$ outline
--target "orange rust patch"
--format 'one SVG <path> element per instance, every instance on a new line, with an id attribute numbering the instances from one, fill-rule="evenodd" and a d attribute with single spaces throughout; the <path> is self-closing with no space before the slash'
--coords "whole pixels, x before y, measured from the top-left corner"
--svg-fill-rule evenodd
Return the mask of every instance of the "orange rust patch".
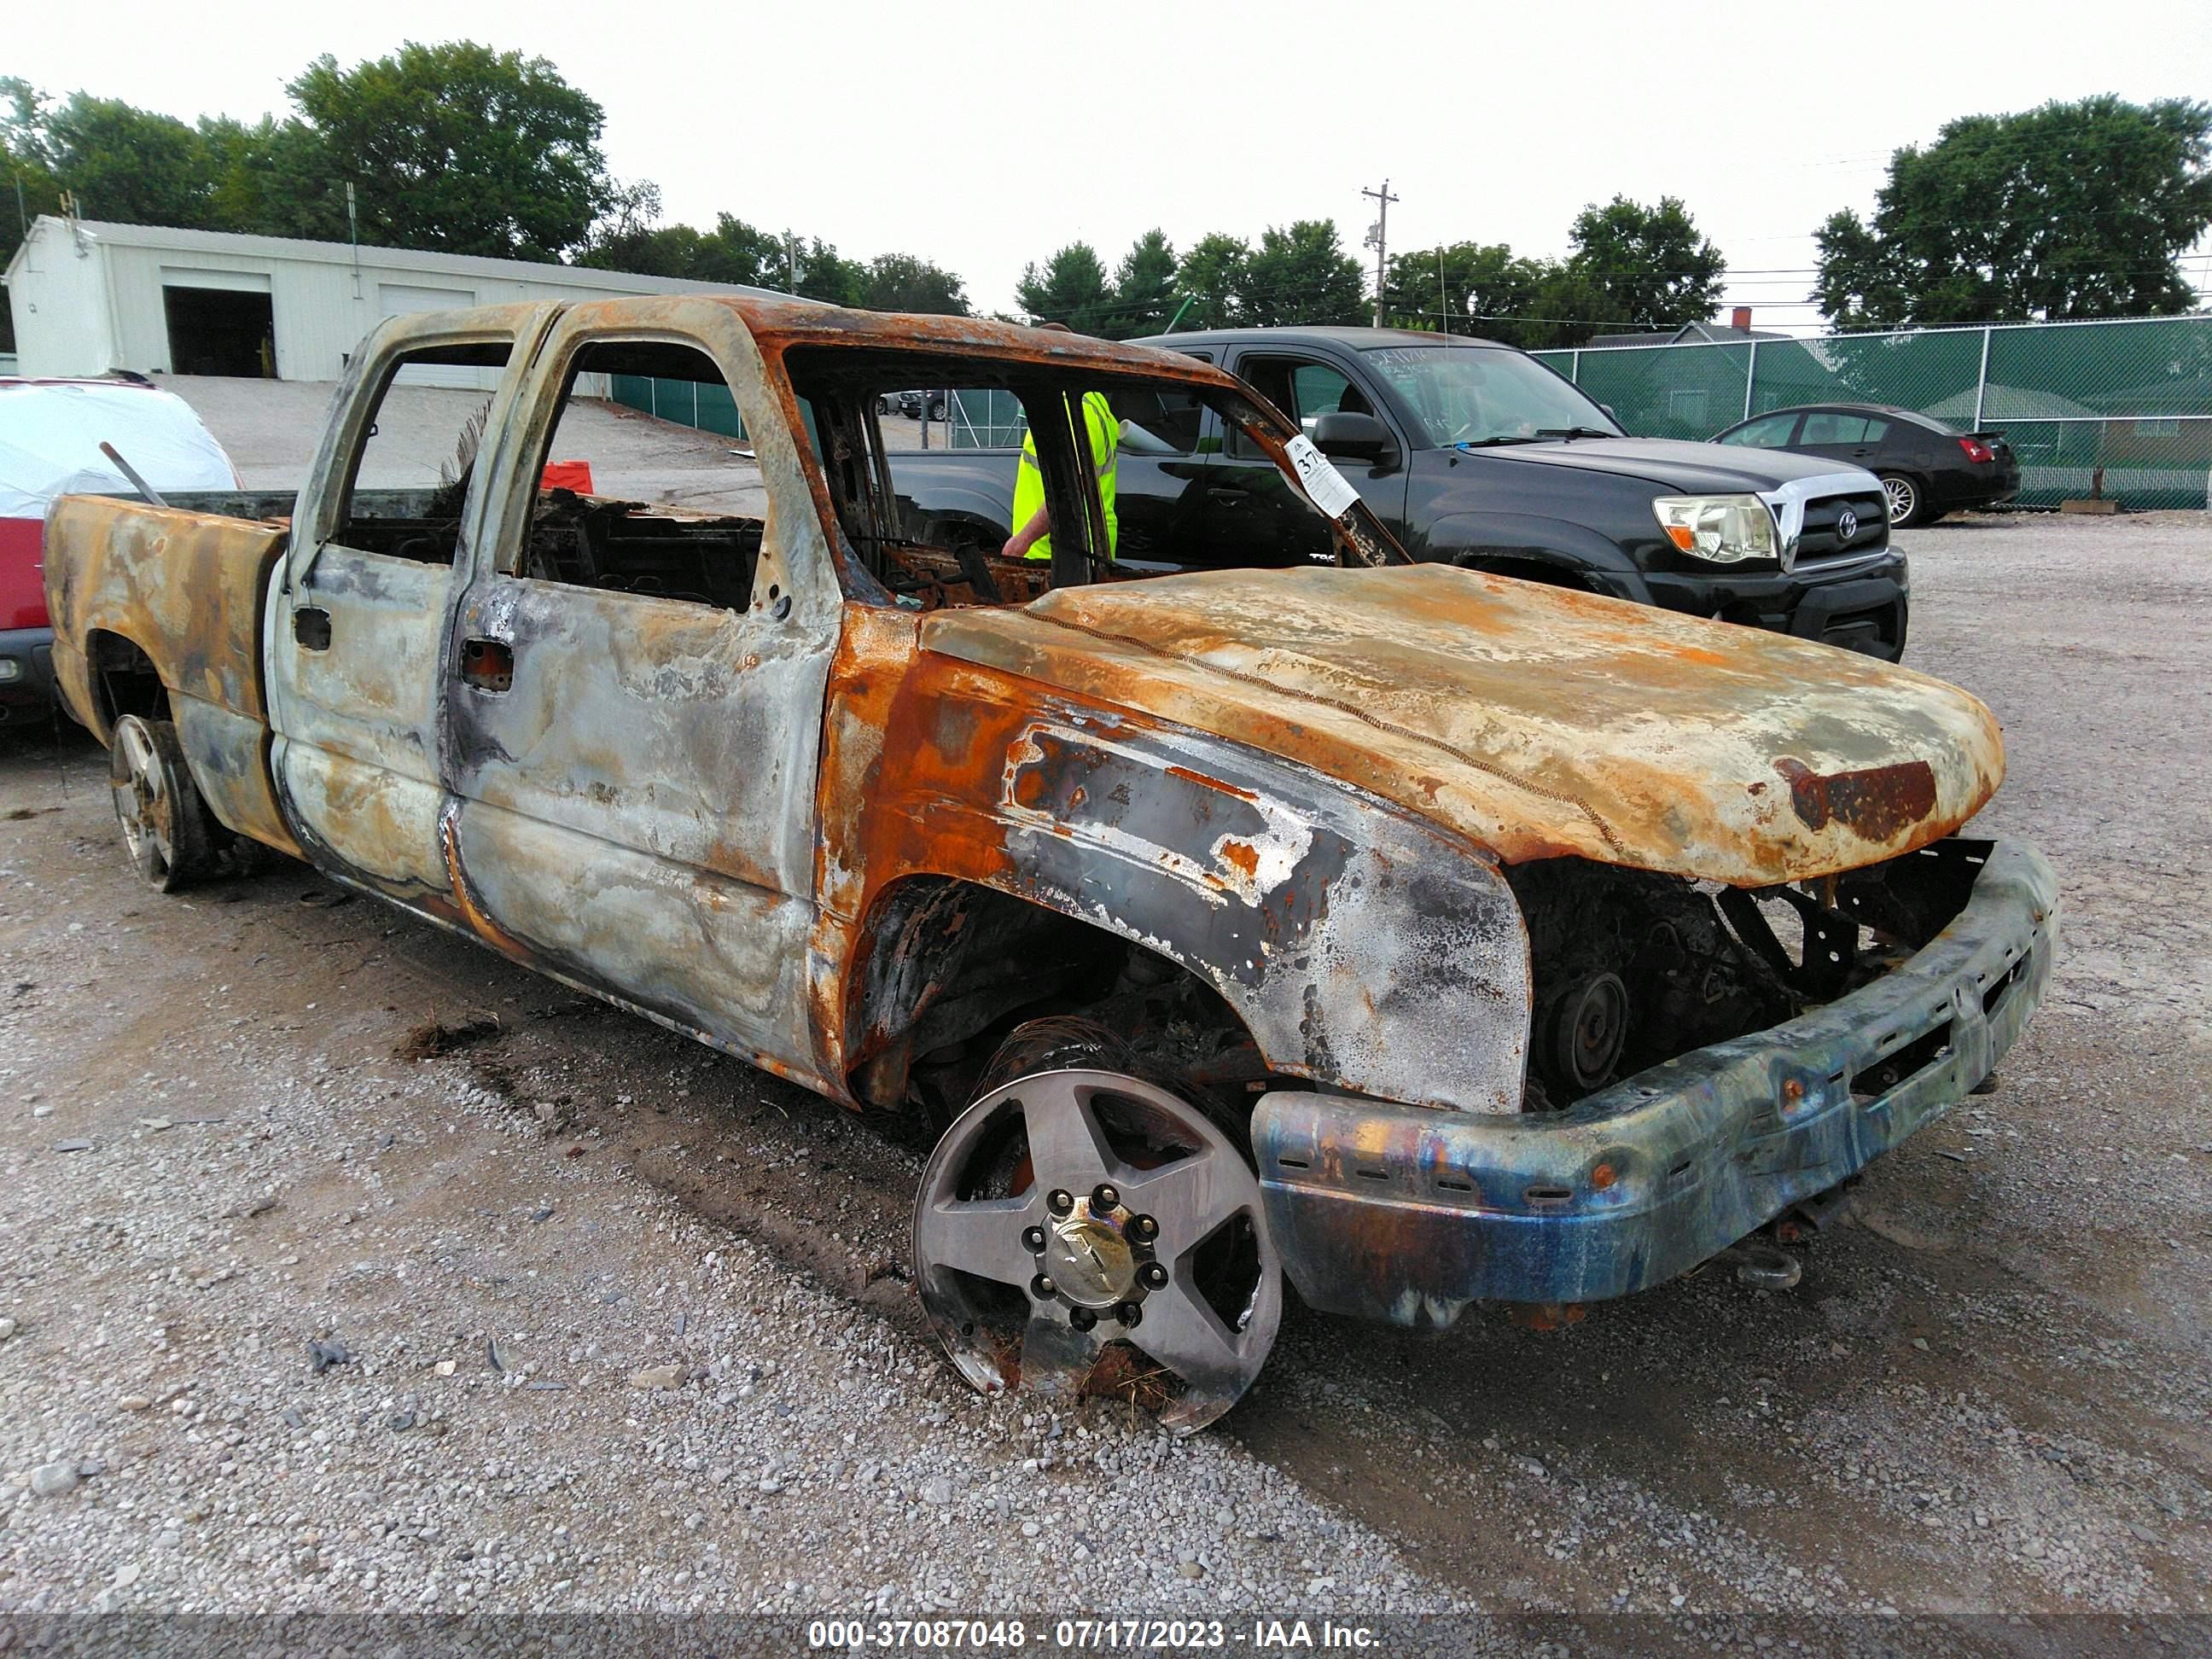
<path id="1" fill-rule="evenodd" d="M 1164 769 L 1167 775 L 1248 801 L 1257 801 L 1259 798 L 1255 793 L 1203 775 L 1178 764 L 1170 763 Z"/>
<path id="2" fill-rule="evenodd" d="M 1222 857 L 1249 878 L 1256 875 L 1259 860 L 1257 849 L 1248 843 L 1232 840 L 1223 842 L 1220 850 Z"/>
<path id="3" fill-rule="evenodd" d="M 485 941 L 510 957 L 526 963 L 534 959 L 532 951 L 504 930 L 476 903 L 466 881 L 459 857 L 454 825 L 450 817 L 441 823 L 441 842 L 454 899 L 469 926 Z"/>
<path id="4" fill-rule="evenodd" d="M 1820 775 L 1793 757 L 1785 757 L 1775 762 L 1775 769 L 1790 783 L 1793 807 L 1800 819 L 1815 831 L 1832 823 L 1843 823 L 1869 841 L 1884 842 L 1929 816 L 1936 806 L 1936 785 L 1933 768 L 1923 759 L 1859 770 Z"/>

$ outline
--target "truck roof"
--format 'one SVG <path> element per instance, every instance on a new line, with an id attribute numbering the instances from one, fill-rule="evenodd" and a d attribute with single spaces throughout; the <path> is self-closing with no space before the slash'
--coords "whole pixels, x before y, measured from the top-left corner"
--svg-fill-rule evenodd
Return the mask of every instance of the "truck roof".
<path id="1" fill-rule="evenodd" d="M 975 355 L 1030 360 L 1050 367 L 1099 367 L 1121 372 L 1233 386 L 1236 383 L 1222 371 L 1170 349 L 988 319 L 935 314 L 884 313 L 842 308 L 806 301 L 715 293 L 626 297 L 578 302 L 577 307 L 608 310 L 626 321 L 651 323 L 670 306 L 707 303 L 725 307 L 739 316 L 757 341 L 770 350 L 809 344 L 959 356 Z M 458 322 L 474 313 L 457 311 L 447 315 Z"/>
<path id="2" fill-rule="evenodd" d="M 1443 336 L 1433 331 L 1340 325 L 1252 327 L 1184 331 L 1149 337 L 1133 343 L 1182 350 L 1194 344 L 1334 344 L 1357 350 L 1404 345 L 1468 345 L 1511 349 L 1495 340 L 1460 335 Z"/>

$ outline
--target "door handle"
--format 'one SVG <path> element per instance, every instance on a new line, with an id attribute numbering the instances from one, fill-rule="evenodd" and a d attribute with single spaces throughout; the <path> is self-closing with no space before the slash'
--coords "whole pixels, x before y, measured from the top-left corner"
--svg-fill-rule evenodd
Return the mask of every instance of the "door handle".
<path id="1" fill-rule="evenodd" d="M 514 658 L 511 646 L 507 641 L 473 636 L 464 641 L 459 676 L 464 683 L 476 689 L 495 694 L 511 690 L 514 678 Z"/>
<path id="2" fill-rule="evenodd" d="M 1241 489 L 1222 486 L 1209 487 L 1207 493 L 1211 500 L 1224 507 L 1247 504 L 1251 500 L 1249 492 Z"/>

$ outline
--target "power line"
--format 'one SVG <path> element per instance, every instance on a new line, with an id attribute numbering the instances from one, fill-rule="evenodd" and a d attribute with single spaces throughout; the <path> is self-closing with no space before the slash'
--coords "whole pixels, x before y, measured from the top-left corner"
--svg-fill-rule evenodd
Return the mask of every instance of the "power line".
<path id="1" fill-rule="evenodd" d="M 1387 216 L 1389 205 L 1400 199 L 1390 192 L 1387 176 L 1379 191 L 1363 188 L 1360 193 L 1363 198 L 1375 199 L 1378 202 L 1378 218 L 1370 235 L 1370 243 L 1375 249 L 1376 256 L 1376 288 L 1374 319 L 1376 327 L 1382 326 L 1384 301 L 1387 239 Z"/>

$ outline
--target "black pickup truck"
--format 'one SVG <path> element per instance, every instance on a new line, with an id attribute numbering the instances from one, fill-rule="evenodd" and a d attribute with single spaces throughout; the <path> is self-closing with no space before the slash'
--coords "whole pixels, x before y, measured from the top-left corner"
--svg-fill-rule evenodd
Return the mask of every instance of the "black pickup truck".
<path id="1" fill-rule="evenodd" d="M 1909 581 L 1905 555 L 1890 544 L 1882 487 L 1870 474 L 1817 457 L 1625 435 L 1606 409 L 1524 352 L 1492 343 L 1405 331 L 1329 327 L 1201 331 L 1142 341 L 1219 365 L 1250 383 L 1299 425 L 1411 554 L 1820 640 L 1896 661 L 1906 640 Z M 1276 467 L 1194 403 L 1188 410 L 1156 398 L 1125 410 L 1118 469 L 1119 557 L 1171 568 L 1284 566 L 1336 558 L 1328 537 Z M 968 541 L 995 550 L 1007 534 L 1017 453 L 1005 422 L 975 424 L 999 447 L 893 453 L 894 485 L 923 539 Z M 956 410 L 992 402 L 981 394 L 957 400 Z"/>

